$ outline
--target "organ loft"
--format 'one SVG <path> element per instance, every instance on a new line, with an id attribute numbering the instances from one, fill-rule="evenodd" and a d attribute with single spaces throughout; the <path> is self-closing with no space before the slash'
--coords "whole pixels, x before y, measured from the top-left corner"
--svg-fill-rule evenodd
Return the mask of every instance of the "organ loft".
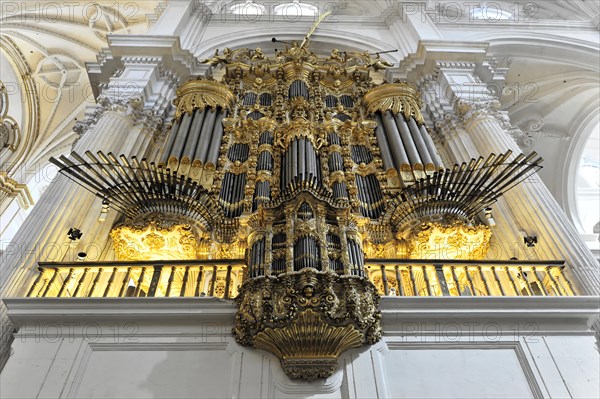
<path id="1" fill-rule="evenodd" d="M 328 377 L 335 371 L 338 356 L 347 349 L 377 342 L 381 336 L 379 295 L 488 295 L 508 290 L 555 290 L 556 295 L 570 295 L 573 291 L 561 275 L 548 273 L 542 282 L 537 274 L 522 288 L 509 271 L 418 266 L 366 267 L 365 256 L 374 259 L 484 259 L 489 248 L 491 207 L 497 198 L 540 168 L 541 158 L 534 154 L 491 153 L 460 165 L 444 165 L 421 111 L 421 96 L 416 87 L 404 81 L 385 82 L 380 71 L 387 67 L 378 54 L 333 51 L 325 58 L 311 51 L 306 40 L 300 44 L 294 42 L 272 55 L 265 55 L 261 49 L 226 49 L 203 61 L 211 65 L 210 75 L 186 81 L 177 91 L 171 131 L 154 159 L 88 152 L 52 160 L 63 173 L 103 199 L 103 213 L 112 208 L 124 215 L 110 232 L 118 261 L 215 259 L 244 258 L 243 266 L 209 267 L 132 268 L 80 273 L 71 287 L 54 285 L 58 271 L 42 283 L 42 272 L 28 295 L 62 295 L 65 291 L 92 296 L 100 294 L 98 284 L 103 277 L 109 279 L 102 295 L 163 296 L 182 295 L 234 297 L 238 308 L 232 334 L 238 343 L 275 353 L 289 377 L 311 380 Z"/>

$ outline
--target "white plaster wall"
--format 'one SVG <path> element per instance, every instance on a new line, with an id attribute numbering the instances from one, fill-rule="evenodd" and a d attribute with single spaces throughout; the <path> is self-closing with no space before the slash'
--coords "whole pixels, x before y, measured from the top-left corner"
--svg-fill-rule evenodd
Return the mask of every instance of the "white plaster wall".
<path id="1" fill-rule="evenodd" d="M 114 300 L 55 301 L 40 308 L 41 301 L 28 299 L 8 300 L 9 313 L 21 328 L 13 344 L 13 353 L 0 376 L 0 397 L 5 398 L 126 398 L 296 398 L 300 397 L 331 398 L 591 398 L 600 396 L 599 357 L 594 338 L 587 325 L 585 313 L 598 311 L 591 298 L 568 298 L 571 308 L 546 306 L 552 302 L 536 299 L 542 305 L 535 308 L 523 306 L 522 317 L 515 317 L 519 310 L 510 310 L 510 302 L 504 302 L 504 312 L 487 305 L 489 298 L 471 298 L 467 301 L 455 301 L 463 307 L 462 312 L 438 306 L 440 302 L 425 300 L 406 305 L 406 301 L 386 300 L 383 307 L 384 339 L 375 345 L 348 351 L 339 358 L 337 371 L 329 379 L 312 382 L 290 380 L 283 372 L 277 358 L 266 352 L 240 346 L 233 341 L 230 332 L 235 309 L 231 303 L 201 298 L 157 298 L 147 302 L 122 300 L 122 307 Z"/>

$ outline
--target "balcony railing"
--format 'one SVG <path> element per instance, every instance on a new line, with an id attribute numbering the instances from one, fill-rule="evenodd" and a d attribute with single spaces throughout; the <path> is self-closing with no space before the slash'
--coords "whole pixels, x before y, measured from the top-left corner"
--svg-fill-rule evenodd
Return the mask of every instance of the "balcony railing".
<path id="1" fill-rule="evenodd" d="M 366 273 L 382 295 L 389 296 L 571 296 L 575 295 L 572 283 L 563 275 L 564 261 L 498 261 L 442 260 L 366 259 Z"/>
<path id="2" fill-rule="evenodd" d="M 223 298 L 235 298 L 243 281 L 246 268 L 244 260 L 231 260 L 152 261 L 116 262 L 39 263 L 40 273 L 28 293 L 27 297 L 152 297 L 205 296 Z"/>
<path id="3" fill-rule="evenodd" d="M 40 273 L 28 292 L 27 297 L 202 297 L 235 298 L 247 274 L 244 259 L 232 260 L 217 260 L 106 262 L 39 263 Z M 390 296 L 575 296 L 573 286 L 563 274 L 564 261 L 495 261 L 384 259 L 367 259 L 365 268 L 366 274 L 382 295 Z"/>

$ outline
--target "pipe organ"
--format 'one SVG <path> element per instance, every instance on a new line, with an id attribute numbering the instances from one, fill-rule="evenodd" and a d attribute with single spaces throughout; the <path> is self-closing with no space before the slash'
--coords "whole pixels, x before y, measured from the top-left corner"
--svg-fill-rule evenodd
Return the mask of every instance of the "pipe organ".
<path id="1" fill-rule="evenodd" d="M 238 343 L 270 351 L 280 357 L 285 372 L 291 377 L 310 379 L 326 377 L 334 372 L 338 355 L 346 349 L 376 342 L 381 336 L 377 290 L 365 276 L 365 250 L 388 257 L 437 257 L 430 250 L 441 242 L 455 250 L 447 257 L 484 256 L 491 233 L 479 215 L 501 195 L 540 167 L 541 157 L 501 154 L 445 169 L 420 111 L 420 93 L 406 82 L 375 83 L 374 78 L 383 63 L 369 53 L 333 51 L 324 58 L 295 43 L 270 58 L 259 49 L 227 49 L 204 62 L 223 68 L 221 82 L 208 78 L 188 81 L 178 88 L 173 123 L 159 159 L 141 161 L 111 154 L 86 154 L 88 160 L 77 154 L 52 160 L 62 171 L 128 217 L 112 237 L 123 246 L 123 225 L 141 225 L 167 214 L 186 235 L 186 254 L 194 254 L 189 245 L 221 245 L 221 256 L 227 256 L 228 248 L 244 248 L 248 275 L 236 298 L 238 309 L 233 335 Z M 481 250 L 460 253 L 465 244 Z"/>

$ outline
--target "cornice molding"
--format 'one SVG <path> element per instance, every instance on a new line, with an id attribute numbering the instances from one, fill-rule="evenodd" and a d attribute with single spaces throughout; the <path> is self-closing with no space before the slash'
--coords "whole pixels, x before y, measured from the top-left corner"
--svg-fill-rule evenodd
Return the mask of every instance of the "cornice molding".
<path id="1" fill-rule="evenodd" d="M 562 320 L 581 321 L 580 330 L 589 327 L 596 319 L 600 310 L 600 296 L 550 297 L 433 297 L 382 297 L 380 305 L 385 333 L 395 324 L 418 319 L 455 320 L 473 318 L 538 321 L 548 320 L 549 322 Z M 190 321 L 217 318 L 233 324 L 236 307 L 233 301 L 204 297 L 184 297 L 158 298 L 6 298 L 2 299 L 7 308 L 9 317 L 16 323 L 34 320 L 41 322 L 48 321 L 57 322 L 69 320 L 101 320 L 109 322 L 119 320 L 155 322 L 160 319 L 167 320 L 185 319 Z"/>

